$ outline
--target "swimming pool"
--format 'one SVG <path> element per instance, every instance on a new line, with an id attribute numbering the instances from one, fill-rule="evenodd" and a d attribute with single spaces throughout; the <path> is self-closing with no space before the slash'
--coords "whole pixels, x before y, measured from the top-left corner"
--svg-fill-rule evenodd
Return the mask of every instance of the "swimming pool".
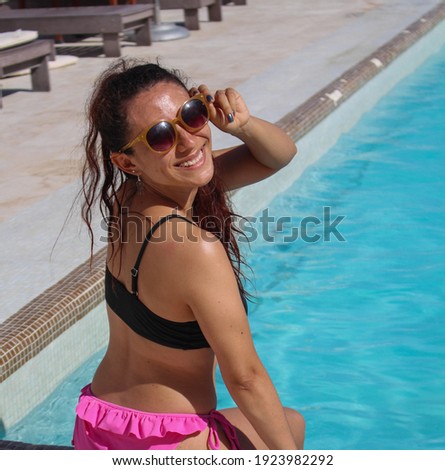
<path id="1" fill-rule="evenodd" d="M 445 445 L 444 346 L 445 277 L 443 271 L 445 232 L 441 222 L 445 204 L 443 185 L 445 170 L 443 158 L 445 91 L 444 82 L 445 54 L 443 50 L 388 95 L 346 135 L 315 165 L 309 168 L 287 192 L 276 197 L 268 209 L 270 217 L 290 216 L 291 220 L 279 225 L 269 224 L 267 233 L 276 240 L 272 244 L 261 237 L 252 244 L 248 259 L 254 270 L 257 301 L 250 308 L 250 319 L 257 348 L 277 387 L 284 403 L 302 411 L 307 421 L 307 449 L 443 449 Z M 50 396 L 45 403 L 8 431 L 5 439 L 54 444 L 69 444 L 71 438 L 72 414 L 80 387 L 89 381 L 101 355 L 101 350 Z M 346 216 L 336 227 L 344 242 L 331 233 L 331 242 L 323 241 L 324 208 L 329 208 L 332 222 L 338 216 Z M 284 241 L 303 220 L 309 222 L 306 242 L 300 238 L 291 243 Z M 231 405 L 230 398 L 218 379 L 220 407 Z M 259 234 L 264 232 L 264 223 L 253 226 Z"/>
<path id="2" fill-rule="evenodd" d="M 258 304 L 251 314 L 257 343 L 262 345 L 261 355 L 285 402 L 302 410 L 307 420 L 307 447 L 314 449 L 443 449 L 445 445 L 445 341 L 445 269 L 445 228 L 442 221 L 445 205 L 445 152 L 443 146 L 445 139 L 444 111 L 445 107 L 445 49 L 433 58 L 386 97 L 350 132 L 284 194 L 276 197 L 269 209 L 270 216 L 293 215 L 285 233 L 276 233 L 276 243 L 259 242 L 253 245 L 251 258 L 258 291 Z M 323 235 L 322 224 L 315 225 L 315 220 L 322 220 L 325 207 L 331 207 L 331 218 L 346 216 L 336 228 L 346 241 L 331 236 L 331 242 L 308 243 L 300 239 L 291 244 L 283 241 L 305 216 L 315 217 L 312 235 Z"/>

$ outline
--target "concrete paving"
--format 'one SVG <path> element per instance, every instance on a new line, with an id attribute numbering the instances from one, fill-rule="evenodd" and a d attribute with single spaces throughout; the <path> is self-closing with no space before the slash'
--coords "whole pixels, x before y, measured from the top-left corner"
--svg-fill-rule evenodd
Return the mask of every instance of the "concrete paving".
<path id="1" fill-rule="evenodd" d="M 201 29 L 180 40 L 153 43 L 151 47 L 136 47 L 126 38 L 123 42 L 123 55 L 152 59 L 159 58 L 164 65 L 181 69 L 190 77 L 190 84 L 207 83 L 213 90 L 230 86 L 241 90 L 252 113 L 274 122 L 296 107 L 340 74 L 387 41 L 440 2 L 436 0 L 249 0 L 246 6 L 227 5 L 223 7 L 223 22 L 208 22 L 206 9 L 201 10 Z M 79 163 L 82 153 L 81 145 L 85 126 L 84 119 L 85 104 L 95 78 L 113 60 L 96 53 L 102 43 L 100 39 L 90 38 L 79 44 L 68 44 L 73 52 L 81 52 L 77 64 L 51 71 L 52 90 L 48 93 L 31 92 L 30 76 L 17 76 L 2 80 L 3 108 L 0 112 L 0 167 L 1 171 L 0 232 L 3 248 L 0 257 L 3 300 L 0 322 L 88 258 L 89 246 L 76 209 L 58 238 L 78 189 Z M 182 21 L 182 10 L 161 12 L 162 22 Z M 215 134 L 215 147 L 228 145 L 233 142 L 229 136 Z M 98 218 L 97 233 L 104 234 Z M 94 52 L 84 57 L 87 45 Z M 58 45 L 59 51 L 67 50 L 67 44 Z"/>

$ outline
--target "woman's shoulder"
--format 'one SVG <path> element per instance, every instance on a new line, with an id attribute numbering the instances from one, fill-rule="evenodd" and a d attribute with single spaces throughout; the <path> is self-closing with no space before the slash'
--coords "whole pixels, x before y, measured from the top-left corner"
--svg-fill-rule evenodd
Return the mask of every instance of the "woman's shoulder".
<path id="1" fill-rule="evenodd" d="M 186 255 L 188 254 L 193 256 L 204 250 L 206 253 L 214 248 L 218 251 L 219 240 L 217 236 L 199 226 L 199 221 L 195 219 L 188 214 L 180 211 L 160 212 L 150 214 L 150 223 L 151 227 L 150 242 L 164 243 L 166 250 L 174 250 L 178 255 L 182 253 Z"/>
<path id="2" fill-rule="evenodd" d="M 233 272 L 224 247 L 218 237 L 202 228 L 192 219 L 176 213 L 174 217 L 167 214 L 158 218 L 158 222 L 165 220 L 152 234 L 149 238 L 146 253 L 142 260 L 141 271 L 146 272 L 151 271 L 151 279 L 161 290 L 167 287 L 170 291 L 170 295 L 183 299 L 188 298 L 199 285 L 202 290 L 208 285 L 214 288 L 215 284 L 210 282 L 212 273 L 215 269 L 219 272 L 228 271 L 233 277 Z"/>

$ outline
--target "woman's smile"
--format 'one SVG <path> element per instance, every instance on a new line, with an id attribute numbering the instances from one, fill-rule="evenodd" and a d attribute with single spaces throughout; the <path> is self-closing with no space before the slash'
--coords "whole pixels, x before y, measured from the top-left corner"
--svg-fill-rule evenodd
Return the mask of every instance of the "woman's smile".
<path id="1" fill-rule="evenodd" d="M 205 155 L 203 149 L 201 148 L 198 152 L 192 155 L 191 155 L 185 160 L 175 165 L 177 167 L 190 170 L 198 168 L 202 166 L 205 162 Z"/>

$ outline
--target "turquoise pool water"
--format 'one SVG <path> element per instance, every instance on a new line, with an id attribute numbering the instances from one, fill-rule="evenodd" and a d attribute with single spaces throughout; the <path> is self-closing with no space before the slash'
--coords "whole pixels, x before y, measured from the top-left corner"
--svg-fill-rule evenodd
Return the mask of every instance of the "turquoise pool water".
<path id="1" fill-rule="evenodd" d="M 445 115 L 445 50 L 441 51 L 386 97 L 287 191 L 276 198 L 268 209 L 268 216 L 292 218 L 279 226 L 269 223 L 267 231 L 275 243 L 259 239 L 252 244 L 248 259 L 255 273 L 256 303 L 250 306 L 250 319 L 257 348 L 277 387 L 284 403 L 300 410 L 307 418 L 307 449 L 445 449 L 445 227 L 443 221 L 445 209 Z M 9 432 L 4 438 L 52 444 L 70 444 L 74 408 L 79 390 L 90 379 L 101 356 L 101 350 L 43 403 Z M 327 207 L 332 221 L 338 216 L 344 217 L 336 227 L 340 236 L 322 232 Z M 285 240 L 303 220 L 309 223 L 305 242 L 301 237 L 290 243 Z M 220 407 L 231 406 L 231 400 L 218 377 Z M 257 223 L 254 228 L 263 234 L 265 224 Z"/>

